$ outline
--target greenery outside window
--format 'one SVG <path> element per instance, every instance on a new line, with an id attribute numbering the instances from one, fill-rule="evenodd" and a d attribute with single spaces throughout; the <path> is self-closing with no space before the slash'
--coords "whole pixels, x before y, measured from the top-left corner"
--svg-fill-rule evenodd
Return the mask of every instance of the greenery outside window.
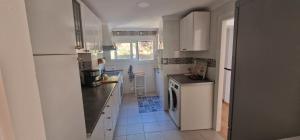
<path id="1" fill-rule="evenodd" d="M 153 51 L 154 53 L 154 45 L 153 41 L 139 41 L 137 42 L 130 42 L 116 43 L 116 50 L 111 51 L 110 54 L 112 60 L 120 60 L 133 59 L 141 61 L 148 60 L 153 60 L 154 58 Z"/>

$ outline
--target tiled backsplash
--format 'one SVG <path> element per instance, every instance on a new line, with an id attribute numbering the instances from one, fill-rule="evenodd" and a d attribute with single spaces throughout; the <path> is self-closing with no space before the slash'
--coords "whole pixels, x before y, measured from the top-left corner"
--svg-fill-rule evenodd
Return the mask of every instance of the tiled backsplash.
<path id="1" fill-rule="evenodd" d="M 202 58 L 194 58 L 194 62 L 198 63 L 196 62 L 201 61 L 206 61 L 208 65 L 208 67 L 216 67 L 216 59 Z"/>
<path id="2" fill-rule="evenodd" d="M 216 61 L 215 59 L 201 58 L 185 57 L 183 58 L 161 58 L 161 64 L 165 65 L 172 64 L 191 64 L 196 63 L 202 61 L 206 61 L 208 63 L 208 67 L 216 67 Z"/>

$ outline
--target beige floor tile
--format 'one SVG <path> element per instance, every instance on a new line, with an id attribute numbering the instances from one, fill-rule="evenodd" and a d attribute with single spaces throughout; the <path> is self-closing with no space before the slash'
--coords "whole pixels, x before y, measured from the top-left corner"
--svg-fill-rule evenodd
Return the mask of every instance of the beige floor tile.
<path id="1" fill-rule="evenodd" d="M 127 125 L 139 124 L 143 123 L 142 120 L 141 116 L 139 115 L 135 116 L 132 116 L 127 118 Z"/>
<path id="2" fill-rule="evenodd" d="M 115 132 L 115 136 L 125 136 L 127 134 L 126 131 L 126 126 L 118 126 L 117 128 L 116 126 Z"/>
<path id="3" fill-rule="evenodd" d="M 130 125 L 126 126 L 126 134 L 129 135 L 137 134 L 144 133 L 143 124 L 137 124 L 133 125 Z"/>
<path id="4" fill-rule="evenodd" d="M 147 132 L 160 132 L 161 131 L 161 127 L 159 123 L 144 123 L 144 131 Z"/>
<path id="5" fill-rule="evenodd" d="M 184 138 L 182 132 L 175 130 L 171 131 L 166 131 L 162 132 L 162 133 L 164 140 L 184 140 Z"/>
<path id="6" fill-rule="evenodd" d="M 127 135 L 127 140 L 145 140 L 145 135 L 143 132 L 143 134 L 129 135 Z"/>
<path id="7" fill-rule="evenodd" d="M 174 130 L 178 130 L 175 124 L 171 121 L 163 121 L 159 122 L 161 130 L 163 131 Z"/>
<path id="8" fill-rule="evenodd" d="M 207 140 L 224 140 L 221 136 L 221 135 L 216 132 L 217 131 L 211 130 L 203 130 L 199 131 L 203 137 Z"/>
<path id="9" fill-rule="evenodd" d="M 155 112 L 149 112 L 147 113 L 141 113 L 142 116 L 154 116 L 158 114 Z"/>
<path id="10" fill-rule="evenodd" d="M 164 140 L 163 136 L 161 132 L 155 132 L 153 133 L 147 133 L 145 134 L 146 140 Z"/>
<path id="11" fill-rule="evenodd" d="M 126 136 L 121 136 L 119 137 L 115 137 L 114 140 L 126 140 Z"/>
<path id="12" fill-rule="evenodd" d="M 117 125 L 120 126 L 126 126 L 127 124 L 127 118 L 122 117 L 121 119 L 121 116 L 118 120 Z"/>
<path id="13" fill-rule="evenodd" d="M 184 131 L 183 134 L 184 139 L 187 140 L 207 140 L 205 139 L 204 138 L 199 131 Z"/>
<path id="14" fill-rule="evenodd" d="M 143 123 L 149 123 L 156 122 L 155 116 L 153 115 L 142 115 L 142 119 Z"/>

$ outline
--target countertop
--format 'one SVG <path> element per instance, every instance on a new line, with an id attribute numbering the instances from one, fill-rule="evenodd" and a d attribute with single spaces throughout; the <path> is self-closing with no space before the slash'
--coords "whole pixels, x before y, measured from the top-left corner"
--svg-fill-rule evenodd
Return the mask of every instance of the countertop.
<path id="1" fill-rule="evenodd" d="M 187 75 L 183 74 L 171 74 L 173 75 L 168 75 L 169 78 L 173 79 L 180 84 L 187 84 L 202 83 L 212 83 L 213 81 L 207 79 L 201 80 L 194 80 L 190 79 Z"/>
<path id="2" fill-rule="evenodd" d="M 86 127 L 86 131 L 88 135 L 91 135 L 104 109 L 104 108 L 112 93 L 117 84 L 118 83 L 109 83 L 94 87 L 85 87 L 87 86 L 82 87 L 83 101 L 84 107 L 84 111 Z M 111 72 L 105 73 L 109 75 L 109 80 L 113 80 L 117 81 L 119 77 L 120 72 L 116 71 Z"/>

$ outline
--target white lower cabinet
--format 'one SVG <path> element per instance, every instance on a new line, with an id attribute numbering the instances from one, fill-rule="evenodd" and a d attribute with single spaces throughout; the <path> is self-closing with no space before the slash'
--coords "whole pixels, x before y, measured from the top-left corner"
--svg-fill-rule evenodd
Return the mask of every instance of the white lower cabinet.
<path id="1" fill-rule="evenodd" d="M 119 84 L 117 84 L 114 89 L 113 92 L 109 98 L 109 99 L 97 124 L 92 134 L 88 139 L 89 140 L 113 140 L 114 132 L 115 128 L 117 123 L 120 105 L 121 103 L 120 88 Z"/>
<path id="2" fill-rule="evenodd" d="M 113 92 L 104 110 L 105 122 L 104 121 L 105 133 L 105 140 L 112 140 L 113 136 L 113 132 L 112 134 L 113 128 L 113 116 L 112 118 L 113 114 L 112 112 L 114 105 L 114 92 Z"/>
<path id="3" fill-rule="evenodd" d="M 105 127 L 104 129 L 105 116 L 103 116 L 105 115 L 101 116 L 95 128 L 93 134 L 87 139 L 90 140 L 105 140 Z"/>

